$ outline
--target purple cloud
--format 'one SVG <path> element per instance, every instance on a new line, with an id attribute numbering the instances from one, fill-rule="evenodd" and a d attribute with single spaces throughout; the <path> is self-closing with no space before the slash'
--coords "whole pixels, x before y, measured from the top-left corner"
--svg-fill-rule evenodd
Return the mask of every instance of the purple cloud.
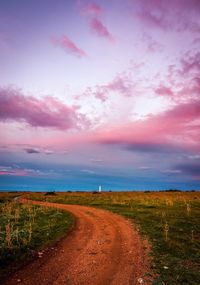
<path id="1" fill-rule="evenodd" d="M 26 148 L 25 151 L 29 154 L 36 154 L 40 153 L 40 150 L 39 150 L 35 148 Z"/>
<path id="2" fill-rule="evenodd" d="M 28 147 L 24 149 L 28 154 L 39 154 L 37 153 L 43 154 L 50 155 L 54 154 L 54 151 L 46 149 L 32 148 L 34 147 L 29 148 L 31 147 Z"/>
<path id="3" fill-rule="evenodd" d="M 181 164 L 180 164 L 175 167 L 179 168 L 184 174 L 189 175 L 191 175 L 195 177 L 196 179 L 200 179 L 200 164 L 199 162 L 193 163 L 187 163 L 189 162 Z"/>
<path id="4" fill-rule="evenodd" d="M 167 30 L 173 29 L 179 32 L 186 30 L 190 30 L 192 32 L 198 32 L 199 34 L 200 28 L 199 15 L 200 5 L 198 0 L 190 0 L 192 1 L 184 0 L 165 1 L 163 0 L 152 0 L 144 1 L 146 0 L 141 0 L 138 5 L 136 14 L 141 21 L 141 23 L 146 25 L 147 27 L 160 29 Z"/>

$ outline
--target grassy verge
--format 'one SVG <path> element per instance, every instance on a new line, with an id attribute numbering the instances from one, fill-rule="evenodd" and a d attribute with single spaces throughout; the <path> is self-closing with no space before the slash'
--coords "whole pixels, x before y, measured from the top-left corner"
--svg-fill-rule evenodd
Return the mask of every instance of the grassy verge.
<path id="1" fill-rule="evenodd" d="M 11 199 L 12 194 L 7 196 L 3 195 L 0 195 L 1 200 L 0 207 L 0 278 L 5 277 L 8 273 L 18 268 L 24 262 L 31 259 L 40 250 L 58 240 L 73 226 L 74 218 L 69 213 L 55 209 L 46 207 L 42 207 L 29 204 L 21 204 Z"/>
<path id="2" fill-rule="evenodd" d="M 156 272 L 157 276 L 154 281 L 153 285 L 200 285 L 200 279 L 199 263 L 200 253 L 200 227 L 199 223 L 200 219 L 200 192 L 191 192 L 185 193 L 181 192 L 173 193 L 148 193 L 130 192 L 124 193 L 104 193 L 100 194 L 84 193 L 60 193 L 52 197 L 48 197 L 43 194 L 36 194 L 34 193 L 29 196 L 33 199 L 46 200 L 53 202 L 86 205 L 101 207 L 120 214 L 134 221 L 139 227 L 142 235 L 147 237 L 152 247 L 152 254 L 154 262 L 152 265 L 152 272 Z"/>

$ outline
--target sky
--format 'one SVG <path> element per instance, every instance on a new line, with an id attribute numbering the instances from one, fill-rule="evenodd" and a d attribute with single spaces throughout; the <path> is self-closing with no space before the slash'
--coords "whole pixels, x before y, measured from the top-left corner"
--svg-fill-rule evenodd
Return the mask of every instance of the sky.
<path id="1" fill-rule="evenodd" d="M 58 190 L 97 190 L 100 184 L 104 190 L 129 190 L 200 189 L 200 0 L 97 0 L 93 1 L 81 0 L 40 0 L 19 1 L 5 0 L 0 2 L 0 190 L 31 190 L 35 191 Z"/>

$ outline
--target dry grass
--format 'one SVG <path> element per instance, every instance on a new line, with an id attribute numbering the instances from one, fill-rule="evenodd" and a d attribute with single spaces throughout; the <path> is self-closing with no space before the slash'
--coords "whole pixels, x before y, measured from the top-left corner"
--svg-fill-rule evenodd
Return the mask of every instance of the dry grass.
<path id="1" fill-rule="evenodd" d="M 152 271 L 156 273 L 157 277 L 154 282 L 155 285 L 189 285 L 200 285 L 200 279 L 199 264 L 200 256 L 200 242 L 199 238 L 200 234 L 200 192 L 113 192 L 109 193 L 94 194 L 90 193 L 59 193 L 51 197 L 43 194 L 33 193 L 29 195 L 32 199 L 45 200 L 53 202 L 72 204 L 91 205 L 91 206 L 100 207 L 116 212 L 134 221 L 140 229 L 141 234 L 147 237 L 152 246 L 152 254 L 154 261 L 152 265 Z"/>
<path id="2" fill-rule="evenodd" d="M 52 208 L 36 206 L 29 204 L 21 204 L 11 199 L 7 199 L 10 195 L 1 194 L 0 197 L 1 201 L 5 201 L 5 203 L 0 203 L 0 269 L 0 277 L 6 274 L 9 269 L 17 267 L 20 263 L 26 259 L 32 258 L 36 251 L 49 243 L 58 239 L 70 229 L 74 220 L 70 214 Z M 5 200 L 2 198 L 5 197 Z"/>

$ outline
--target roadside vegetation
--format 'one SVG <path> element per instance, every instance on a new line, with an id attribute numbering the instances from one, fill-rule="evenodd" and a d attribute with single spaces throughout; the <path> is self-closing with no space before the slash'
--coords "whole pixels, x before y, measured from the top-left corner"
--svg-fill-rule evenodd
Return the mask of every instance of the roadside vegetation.
<path id="1" fill-rule="evenodd" d="M 200 283 L 200 222 L 200 192 L 151 192 L 147 191 L 146 193 L 142 192 L 113 192 L 100 194 L 95 192 L 91 193 L 57 193 L 54 195 L 44 195 L 44 193 L 33 193 L 27 196 L 32 199 L 61 203 L 87 205 L 91 206 L 100 207 L 122 215 L 132 220 L 137 226 L 143 237 L 149 240 L 151 247 L 151 254 L 153 258 L 152 267 L 152 272 L 150 272 L 154 277 L 154 285 L 199 285 Z"/>
<path id="2" fill-rule="evenodd" d="M 17 193 L 0 193 L 0 278 L 4 277 L 10 272 L 18 268 L 22 263 L 35 257 L 42 258 L 43 252 L 43 248 L 47 245 L 49 245 L 58 240 L 73 226 L 74 219 L 69 213 L 59 210 L 47 207 L 42 207 L 29 204 L 21 204 L 18 202 Z"/>

